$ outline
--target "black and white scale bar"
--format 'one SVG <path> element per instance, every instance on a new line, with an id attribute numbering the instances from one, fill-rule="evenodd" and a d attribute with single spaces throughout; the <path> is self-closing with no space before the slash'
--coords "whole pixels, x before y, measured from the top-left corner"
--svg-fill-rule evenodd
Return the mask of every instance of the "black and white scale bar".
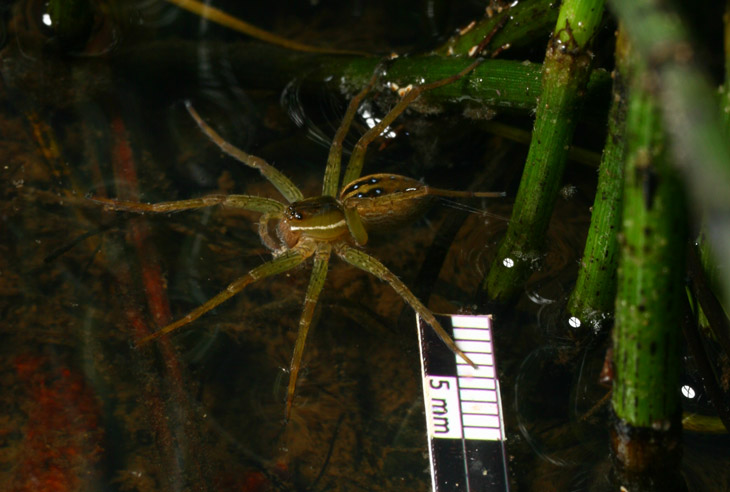
<path id="1" fill-rule="evenodd" d="M 452 335 L 457 345 L 479 368 L 474 368 L 452 353 L 425 322 L 417 317 L 420 344 L 423 384 L 433 492 L 500 492 L 509 490 L 506 454 L 504 443 L 505 437 L 500 394 L 493 349 L 491 329 L 492 321 L 490 316 L 455 316 L 438 316 L 439 321 L 447 332 Z"/>

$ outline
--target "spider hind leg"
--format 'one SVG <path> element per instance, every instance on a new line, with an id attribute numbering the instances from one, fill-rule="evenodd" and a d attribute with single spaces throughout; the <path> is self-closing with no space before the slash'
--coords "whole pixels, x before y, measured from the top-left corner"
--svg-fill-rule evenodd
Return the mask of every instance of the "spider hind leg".
<path id="1" fill-rule="evenodd" d="M 141 344 L 160 337 L 190 323 L 240 292 L 247 286 L 261 279 L 293 269 L 312 255 L 314 251 L 303 248 L 293 248 L 280 256 L 251 270 L 245 275 L 234 281 L 224 290 L 182 318 L 164 327 L 158 331 L 140 341 Z"/>
<path id="2" fill-rule="evenodd" d="M 324 243 L 317 248 L 314 259 L 314 263 L 310 279 L 305 298 L 303 310 L 300 320 L 297 338 L 290 365 L 290 376 L 287 391 L 287 395 L 285 413 L 285 420 L 288 421 L 290 416 L 299 372 L 307 336 L 318 300 L 320 294 L 323 288 L 327 274 L 329 258 L 331 253 L 331 245 L 328 243 Z"/>
<path id="3" fill-rule="evenodd" d="M 344 244 L 338 244 L 335 250 L 336 254 L 345 261 L 358 268 L 373 275 L 389 284 L 414 311 L 426 321 L 449 349 L 474 368 L 478 367 L 456 344 L 439 323 L 432 312 L 422 303 L 400 279 L 378 260 L 364 252 Z"/>

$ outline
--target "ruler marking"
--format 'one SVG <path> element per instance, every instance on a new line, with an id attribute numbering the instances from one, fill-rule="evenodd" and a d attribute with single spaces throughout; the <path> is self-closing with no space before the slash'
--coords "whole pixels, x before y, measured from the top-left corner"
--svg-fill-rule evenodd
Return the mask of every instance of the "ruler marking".
<path id="1" fill-rule="evenodd" d="M 462 423 L 465 428 L 469 427 L 471 428 L 475 427 L 492 428 L 499 428 L 500 422 L 498 416 L 489 416 L 481 414 L 462 414 Z"/>
<path id="2" fill-rule="evenodd" d="M 493 378 L 473 377 L 459 377 L 458 379 L 460 388 L 483 389 L 496 389 L 496 382 Z"/>
<path id="3" fill-rule="evenodd" d="M 490 331 L 482 329 L 462 328 L 455 327 L 453 330 L 454 337 L 453 337 L 455 341 L 464 340 L 487 341 L 491 341 Z"/>
<path id="4" fill-rule="evenodd" d="M 421 360 L 427 423 L 433 492 L 450 492 L 457 490 L 468 492 L 503 492 L 509 490 L 504 443 L 504 424 L 501 408 L 501 399 L 496 371 L 490 317 L 480 316 L 453 316 L 441 318 L 444 329 L 451 333 L 455 342 L 478 367 L 474 368 L 449 352 L 421 320 L 419 326 Z"/>
<path id="5" fill-rule="evenodd" d="M 452 326 L 456 327 L 467 328 L 479 328 L 486 329 L 491 327 L 491 318 L 482 316 L 460 315 L 451 315 Z"/>
<path id="6" fill-rule="evenodd" d="M 495 375 L 494 366 L 474 361 L 478 366 L 476 369 L 471 366 L 467 364 L 457 364 L 456 370 L 457 376 L 479 377 L 490 378 L 494 379 Z"/>
<path id="7" fill-rule="evenodd" d="M 456 345 L 463 351 L 467 353 L 479 353 L 488 354 L 492 353 L 492 346 L 491 342 L 487 341 L 458 340 L 456 340 Z"/>
<path id="8" fill-rule="evenodd" d="M 491 403 L 489 402 L 466 402 L 462 401 L 461 403 L 462 413 L 477 413 L 489 415 L 499 415 L 499 410 L 496 402 Z"/>
<path id="9" fill-rule="evenodd" d="M 501 430 L 498 428 L 494 428 L 490 429 L 482 428 L 468 427 L 470 428 L 464 428 L 465 435 L 465 439 L 477 440 L 494 441 L 499 441 L 503 440 Z"/>

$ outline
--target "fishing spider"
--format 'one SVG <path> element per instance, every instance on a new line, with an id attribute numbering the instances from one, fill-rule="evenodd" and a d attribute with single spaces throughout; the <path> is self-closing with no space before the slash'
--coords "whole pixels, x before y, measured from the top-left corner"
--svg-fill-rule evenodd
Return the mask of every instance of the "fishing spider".
<path id="1" fill-rule="evenodd" d="M 377 76 L 373 76 L 365 88 L 351 100 L 330 148 L 320 196 L 305 198 L 299 188 L 270 164 L 231 145 L 203 121 L 190 102 L 186 102 L 187 110 L 205 135 L 225 153 L 246 165 L 258 170 L 283 196 L 288 204 L 269 198 L 247 195 L 212 195 L 199 198 L 150 204 L 101 198 L 93 199 L 114 210 L 162 213 L 207 207 L 217 205 L 248 210 L 261 213 L 258 230 L 261 240 L 273 252 L 273 259 L 255 268 L 233 282 L 224 290 L 185 316 L 144 339 L 142 342 L 159 337 L 193 321 L 238 293 L 247 286 L 261 279 L 288 271 L 313 257 L 313 267 L 306 294 L 295 347 L 291 361 L 285 415 L 289 419 L 306 339 L 316 305 L 326 277 L 330 257 L 333 252 L 344 261 L 388 283 L 432 328 L 448 348 L 472 366 L 477 367 L 456 345 L 429 310 L 402 281 L 378 260 L 359 249 L 367 243 L 369 227 L 407 222 L 423 210 L 428 199 L 435 196 L 458 197 L 497 197 L 505 194 L 490 192 L 461 192 L 432 188 L 414 179 L 399 175 L 377 174 L 360 177 L 367 146 L 391 124 L 415 98 L 425 91 L 451 83 L 465 75 L 477 65 L 477 60 L 457 74 L 431 83 L 411 88 L 380 122 L 363 134 L 354 147 L 344 175 L 343 186 L 339 185 L 342 145 L 359 105 L 373 86 Z"/>

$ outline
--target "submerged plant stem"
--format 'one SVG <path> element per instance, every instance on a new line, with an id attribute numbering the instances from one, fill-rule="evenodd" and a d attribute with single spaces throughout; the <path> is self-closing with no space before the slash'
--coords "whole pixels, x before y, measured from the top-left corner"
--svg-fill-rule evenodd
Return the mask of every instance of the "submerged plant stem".
<path id="1" fill-rule="evenodd" d="M 688 30 L 682 21 L 682 16 L 668 0 L 610 0 L 610 5 L 620 21 L 624 23 L 630 41 L 647 65 L 648 74 L 654 83 L 666 129 L 671 139 L 674 160 L 687 182 L 688 190 L 705 221 L 709 241 L 721 264 L 727 264 L 730 259 L 730 196 L 727 192 L 730 182 L 730 145 L 718 106 L 717 90 L 710 81 L 709 76 L 698 66 Z M 730 305 L 730 270 L 724 269 L 723 282 L 725 286 L 725 306 Z"/>
<path id="2" fill-rule="evenodd" d="M 548 37 L 557 20 L 559 10 L 554 0 L 535 0 L 526 2 L 520 2 L 510 7 L 503 7 L 500 11 L 487 14 L 484 18 L 461 29 L 457 35 L 434 52 L 440 55 L 465 55 L 481 45 L 483 41 L 492 31 L 497 26 L 503 25 L 485 48 L 492 52 L 502 47 L 508 47 L 512 49 L 532 44 L 537 40 L 543 40 Z"/>
<path id="3" fill-rule="evenodd" d="M 617 462 L 617 480 L 629 490 L 682 490 L 682 482 L 678 475 L 680 422 L 681 412 L 678 389 L 681 360 L 679 348 L 684 288 L 686 229 L 684 190 L 678 175 L 669 160 L 659 104 L 642 64 L 637 60 L 632 65 L 626 134 L 627 148 L 623 202 L 622 239 L 613 341 L 614 376 L 612 406 L 616 419 L 612 435 L 612 443 Z M 657 484 L 657 488 L 636 485 L 645 483 Z"/>
<path id="4" fill-rule="evenodd" d="M 368 84 L 379 61 L 371 57 L 316 55 L 298 53 L 258 43 L 207 43 L 206 48 L 212 64 L 222 60 L 231 67 L 232 73 L 241 84 L 253 88 L 278 90 L 295 80 L 300 84 L 320 87 L 324 84 L 352 96 Z M 421 99 L 436 104 L 448 102 L 486 106 L 498 110 L 523 113 L 534 111 L 542 77 L 542 64 L 495 59 L 485 61 L 470 74 L 459 81 L 424 94 Z M 122 73 L 151 73 L 159 85 L 176 87 L 188 79 L 193 85 L 198 77 L 197 55 L 199 48 L 198 44 L 181 41 L 168 41 L 145 45 L 144 49 L 134 49 L 118 54 L 114 61 Z M 398 58 L 390 63 L 386 72 L 380 78 L 373 92 L 392 91 L 385 87 L 385 82 L 393 82 L 401 86 L 438 80 L 459 72 L 474 60 L 464 57 L 447 57 L 430 55 Z M 605 70 L 592 72 L 587 90 L 587 100 L 602 116 L 610 85 L 610 76 Z"/>
<path id="5" fill-rule="evenodd" d="M 574 0 L 563 3 L 554 35 L 549 44 L 542 74 L 542 90 L 538 104 L 531 144 L 506 237 L 502 241 L 483 286 L 490 300 L 506 302 L 516 294 L 532 271 L 541 254 L 545 235 L 562 178 L 564 168 L 578 117 L 578 113 L 590 73 L 590 56 L 588 52 L 588 44 L 599 24 L 603 7 L 603 1 Z"/>
<path id="6" fill-rule="evenodd" d="M 600 327 L 613 311 L 616 292 L 616 272 L 618 260 L 618 246 L 617 235 L 620 227 L 623 186 L 623 168 L 625 141 L 624 136 L 626 113 L 626 80 L 628 68 L 625 58 L 626 50 L 624 37 L 620 35 L 617 44 L 612 103 L 608 121 L 608 133 L 599 170 L 599 176 L 588 235 L 575 286 L 569 299 L 566 311 L 569 315 L 577 318 L 583 327 Z"/>

